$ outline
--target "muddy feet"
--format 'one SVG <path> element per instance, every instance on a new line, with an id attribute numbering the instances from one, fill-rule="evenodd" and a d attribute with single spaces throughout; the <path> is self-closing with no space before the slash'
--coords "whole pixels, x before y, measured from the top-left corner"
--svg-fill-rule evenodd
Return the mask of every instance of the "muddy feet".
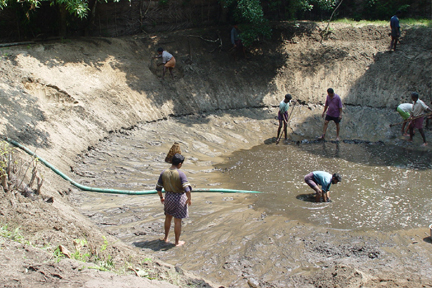
<path id="1" fill-rule="evenodd" d="M 185 244 L 185 241 L 180 241 L 174 245 L 177 247 L 179 247 Z"/>

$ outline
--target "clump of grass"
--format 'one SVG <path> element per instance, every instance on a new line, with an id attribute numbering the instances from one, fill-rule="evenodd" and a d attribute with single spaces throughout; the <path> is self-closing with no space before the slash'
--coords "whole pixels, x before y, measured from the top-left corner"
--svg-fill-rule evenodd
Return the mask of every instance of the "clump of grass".
<path id="1" fill-rule="evenodd" d="M 9 229 L 8 225 L 3 225 L 5 226 L 0 227 L 0 236 L 17 242 L 22 243 L 24 242 L 24 238 L 20 232 L 20 228 L 18 227 L 14 229 L 12 230 L 14 231 L 9 231 Z"/>
<path id="2" fill-rule="evenodd" d="M 364 20 L 356 21 L 352 19 L 344 18 L 340 19 L 337 19 L 332 22 L 337 23 L 341 23 L 350 25 L 355 26 L 365 26 L 369 25 L 384 26 L 389 26 L 390 19 L 389 17 L 389 20 Z M 421 19 L 405 18 L 401 18 L 400 21 L 400 25 L 417 26 L 432 27 L 432 20 L 428 19 Z"/>
<path id="3" fill-rule="evenodd" d="M 411 18 L 403 19 L 404 18 L 400 19 L 400 23 L 401 25 L 418 26 L 423 26 L 432 28 L 432 20 L 430 19 L 413 19 Z"/>
<path id="4" fill-rule="evenodd" d="M 58 263 L 62 258 L 68 258 L 76 260 L 87 263 L 94 263 L 96 266 L 89 266 L 84 268 L 90 269 L 94 269 L 102 271 L 111 271 L 115 272 L 115 266 L 111 255 L 102 255 L 105 253 L 101 253 L 108 249 L 109 243 L 103 235 L 103 243 L 99 249 L 94 249 L 90 248 L 86 239 L 76 239 L 73 241 L 75 249 L 75 252 L 69 252 L 63 245 L 59 245 L 53 252 L 54 257 Z"/>
<path id="5" fill-rule="evenodd" d="M 42 185 L 44 181 L 43 177 L 39 172 L 37 166 L 39 162 L 38 159 L 33 157 L 26 161 L 22 159 L 15 160 L 16 148 L 12 147 L 7 141 L 0 141 L 0 186 L 5 192 L 16 190 L 26 197 L 34 198 L 35 195 L 40 195 Z M 30 179 L 27 178 L 28 171 L 31 171 Z M 31 188 L 34 184 L 35 189 Z"/>
<path id="6" fill-rule="evenodd" d="M 358 21 L 351 19 L 347 18 L 343 18 L 341 19 L 337 19 L 332 22 L 337 23 L 347 24 L 353 26 L 364 26 L 371 25 L 382 26 L 389 25 L 389 21 L 375 20 L 362 20 Z"/>

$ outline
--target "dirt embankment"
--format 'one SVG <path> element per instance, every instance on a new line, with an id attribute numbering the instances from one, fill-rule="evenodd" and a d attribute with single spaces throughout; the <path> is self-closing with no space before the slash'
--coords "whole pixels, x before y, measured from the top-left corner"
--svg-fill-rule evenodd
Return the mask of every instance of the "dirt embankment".
<path id="1" fill-rule="evenodd" d="M 193 114 L 223 110 L 228 114 L 231 109 L 277 106 L 285 93 L 290 93 L 303 105 L 291 132 L 299 137 L 309 138 L 319 135 L 322 125 L 320 117 L 327 87 L 333 87 L 346 106 L 341 134 L 346 138 L 362 138 L 366 140 L 388 140 L 396 136 L 394 131 L 389 131 L 388 124 L 400 121 L 393 109 L 401 102 L 406 102 L 410 91 L 418 91 L 425 102 L 430 102 L 432 94 L 431 63 L 432 29 L 412 28 L 404 30 L 400 49 L 394 53 L 387 52 L 389 41 L 387 27 L 368 26 L 364 27 L 333 26 L 332 34 L 321 42 L 320 32 L 323 26 L 313 23 L 280 23 L 275 27 L 273 40 L 259 43 L 249 51 L 250 60 L 242 59 L 236 62 L 230 54 L 229 31 L 207 30 L 193 30 L 154 35 L 139 35 L 118 39 L 105 38 L 85 39 L 2 49 L 0 67 L 3 80 L 0 84 L 1 122 L 1 134 L 19 141 L 65 172 L 69 172 L 75 156 L 113 131 L 131 127 L 141 122 L 162 120 L 172 116 Z M 75 239 L 86 238 L 89 243 L 86 249 L 97 250 L 104 245 L 103 233 L 68 204 L 67 197 L 69 187 L 53 173 L 40 166 L 44 176 L 43 196 L 34 201 L 15 193 L 1 193 L 0 223 L 13 229 L 19 226 L 23 236 L 36 247 L 65 245 L 70 251 L 76 251 Z M 76 287 L 93 287 L 86 273 L 103 281 L 112 277 L 99 272 L 77 272 L 82 264 L 59 262 L 51 256 L 31 247 L 2 240 L 2 257 L 10 269 L 2 270 L 3 283 L 12 287 L 15 283 L 59 286 L 77 282 Z M 160 265 L 155 262 L 142 264 L 143 255 L 113 238 L 107 237 L 110 248 L 105 251 L 105 261 L 111 256 L 115 264 L 134 274 L 139 274 L 137 269 L 158 270 Z M 156 67 L 155 51 L 161 45 L 178 59 L 174 80 L 160 81 L 161 70 Z M 178 284 L 193 283 L 206 286 L 210 284 L 189 276 L 181 276 L 178 271 L 173 273 L 179 277 Z M 250 147 L 263 141 L 258 137 L 249 136 L 247 143 Z M 54 203 L 42 201 L 54 196 Z M 268 136 L 275 131 L 263 131 Z M 176 271 L 172 266 L 165 271 Z"/>

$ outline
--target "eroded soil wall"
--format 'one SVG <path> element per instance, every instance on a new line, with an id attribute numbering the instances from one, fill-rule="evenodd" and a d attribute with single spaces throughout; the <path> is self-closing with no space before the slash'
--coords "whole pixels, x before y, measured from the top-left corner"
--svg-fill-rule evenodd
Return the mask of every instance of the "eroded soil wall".
<path id="1" fill-rule="evenodd" d="M 345 104 L 341 137 L 345 139 L 358 138 L 375 141 L 391 141 L 398 131 L 389 129 L 388 125 L 401 120 L 394 110 L 399 103 L 408 101 L 409 91 L 418 91 L 425 102 L 431 102 L 431 29 L 421 28 L 404 29 L 398 52 L 387 52 L 389 41 L 387 27 L 369 27 L 333 26 L 328 39 L 322 39 L 319 33 L 323 27 L 315 23 L 280 23 L 274 29 L 274 40 L 259 43 L 248 51 L 248 58 L 234 61 L 227 33 L 219 33 L 215 30 L 188 30 L 156 35 L 143 34 L 122 38 L 87 38 L 71 41 L 45 43 L 36 45 L 13 47 L 1 50 L 0 68 L 3 80 L 0 84 L 0 133 L 21 142 L 64 172 L 71 173 L 74 157 L 111 133 L 141 123 L 163 120 L 175 116 L 210 117 L 214 111 L 221 110 L 228 114 L 238 114 L 230 111 L 248 108 L 261 108 L 236 116 L 236 122 L 251 128 L 240 135 L 231 135 L 247 149 L 275 135 L 276 127 L 272 119 L 276 114 L 276 108 L 286 93 L 291 93 L 300 104 L 289 132 L 300 140 L 313 138 L 321 133 L 322 125 L 321 115 L 327 87 L 333 87 Z M 35 202 L 21 196 L 2 194 L 1 219 L 19 225 L 41 245 L 52 243 L 68 245 L 73 250 L 73 239 L 85 235 L 90 239 L 101 241 L 101 233 L 61 197 L 67 198 L 68 185 L 51 172 L 45 169 L 43 195 L 54 196 L 53 206 L 43 201 Z M 161 67 L 156 67 L 155 51 L 160 45 L 173 54 L 177 60 L 174 79 L 161 80 Z M 122 253 L 128 249 L 118 243 L 111 250 L 118 260 L 136 252 Z M 253 123 L 266 119 L 265 129 Z M 236 147 L 226 146 L 223 153 L 231 153 Z M 165 131 L 156 131 L 163 142 Z M 10 279 L 18 277 L 13 269 Z M 24 272 L 20 277 L 29 277 Z"/>
<path id="2" fill-rule="evenodd" d="M 186 30 L 168 34 L 140 35 L 124 38 L 98 38 L 15 47 L 3 50 L 1 66 L 3 77 L 0 94 L 3 107 L 1 133 L 14 138 L 31 147 L 38 147 L 40 154 L 65 169 L 70 166 L 70 159 L 112 131 L 133 126 L 140 122 L 161 120 L 174 115 L 183 115 L 229 109 L 277 106 L 287 92 L 304 105 L 308 105 L 310 111 L 304 115 L 304 123 L 318 115 L 324 102 L 327 88 L 332 86 L 351 112 L 343 116 L 358 119 L 356 131 L 342 124 L 342 135 L 360 135 L 368 141 L 368 129 L 380 121 L 384 127 L 400 118 L 382 117 L 371 108 L 387 108 L 393 111 L 399 103 L 408 101 L 410 91 L 417 91 L 427 104 L 431 101 L 431 51 L 432 43 L 431 30 L 424 28 L 404 29 L 398 51 L 391 53 L 387 51 L 389 43 L 387 27 L 368 26 L 364 27 L 332 26 L 332 32 L 327 39 L 321 40 L 319 25 L 314 23 L 281 23 L 275 28 L 273 41 L 259 43 L 248 51 L 249 60 L 241 58 L 236 62 L 229 52 L 229 34 L 219 38 L 215 30 L 202 31 Z M 156 66 L 155 51 L 160 45 L 176 57 L 175 79 L 161 80 L 162 68 Z M 321 131 L 321 122 L 312 121 L 314 126 L 307 125 L 297 133 L 305 137 L 314 137 Z M 373 140 L 384 140 L 388 135 L 375 136 Z"/>

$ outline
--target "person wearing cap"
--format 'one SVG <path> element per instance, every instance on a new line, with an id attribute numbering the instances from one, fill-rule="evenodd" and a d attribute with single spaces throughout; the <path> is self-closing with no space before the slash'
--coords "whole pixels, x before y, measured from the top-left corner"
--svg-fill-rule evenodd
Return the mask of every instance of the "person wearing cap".
<path id="1" fill-rule="evenodd" d="M 168 69 L 172 77 L 173 80 L 174 78 L 173 73 L 172 71 L 176 64 L 176 61 L 173 55 L 166 51 L 162 48 L 157 48 L 158 56 L 155 56 L 155 58 L 162 58 L 162 63 L 159 63 L 158 66 L 163 65 L 164 65 L 163 70 L 163 74 L 162 79 L 164 79 L 166 71 L 166 69 Z"/>
<path id="2" fill-rule="evenodd" d="M 172 166 L 161 173 L 156 186 L 157 194 L 159 195 L 161 203 L 164 205 L 165 220 L 164 225 L 165 236 L 163 240 L 164 242 L 168 243 L 168 237 L 171 225 L 172 217 L 174 219 L 175 246 L 182 246 L 185 242 L 180 240 L 182 221 L 182 219 L 188 217 L 188 208 L 191 204 L 191 194 L 192 188 L 184 172 L 178 169 L 182 167 L 184 160 L 184 156 L 176 152 L 172 159 Z M 162 188 L 165 190 L 165 197 L 163 197 Z"/>
<path id="3" fill-rule="evenodd" d="M 316 202 L 320 202 L 322 197 L 325 202 L 331 202 L 330 197 L 330 192 L 329 192 L 331 184 L 336 184 L 341 181 L 341 176 L 337 173 L 331 174 L 327 172 L 321 171 L 315 171 L 308 174 L 304 177 L 305 182 L 316 192 Z M 317 186 L 321 184 L 321 189 Z"/>
<path id="4" fill-rule="evenodd" d="M 402 103 L 397 107 L 397 111 L 400 115 L 405 121 L 403 122 L 401 131 L 404 136 L 408 136 L 407 131 L 408 130 L 410 125 L 408 124 L 408 126 L 406 130 L 405 128 L 407 123 L 409 123 L 411 122 L 407 121 L 410 117 L 413 105 L 410 103 Z"/>
<path id="5" fill-rule="evenodd" d="M 328 125 L 330 121 L 334 121 L 336 125 L 336 132 L 337 134 L 336 141 L 339 141 L 340 122 L 342 117 L 342 103 L 341 99 L 339 95 L 335 94 L 333 89 L 328 87 L 327 92 L 328 94 L 326 100 L 323 113 L 322 114 L 323 119 L 325 114 L 325 120 L 323 128 L 323 134 L 317 139 L 324 140 L 325 136 Z"/>
<path id="6" fill-rule="evenodd" d="M 280 139 L 279 138 L 281 132 L 282 126 L 282 124 L 284 128 L 285 140 L 287 140 L 287 130 L 288 112 L 289 106 L 291 102 L 292 97 L 290 94 L 286 94 L 284 100 L 280 102 L 279 107 L 278 115 L 279 125 L 276 139 L 276 144 L 278 144 Z"/>
<path id="7" fill-rule="evenodd" d="M 411 98 L 413 101 L 413 105 L 411 113 L 411 117 L 408 119 L 412 121 L 409 127 L 410 135 L 410 137 L 408 141 L 413 141 L 414 131 L 414 129 L 418 129 L 423 139 L 423 143 L 422 146 L 426 146 L 427 144 L 424 131 L 423 132 L 423 127 L 424 117 L 422 117 L 425 111 L 432 111 L 423 101 L 419 99 L 419 95 L 416 91 L 411 93 Z"/>

